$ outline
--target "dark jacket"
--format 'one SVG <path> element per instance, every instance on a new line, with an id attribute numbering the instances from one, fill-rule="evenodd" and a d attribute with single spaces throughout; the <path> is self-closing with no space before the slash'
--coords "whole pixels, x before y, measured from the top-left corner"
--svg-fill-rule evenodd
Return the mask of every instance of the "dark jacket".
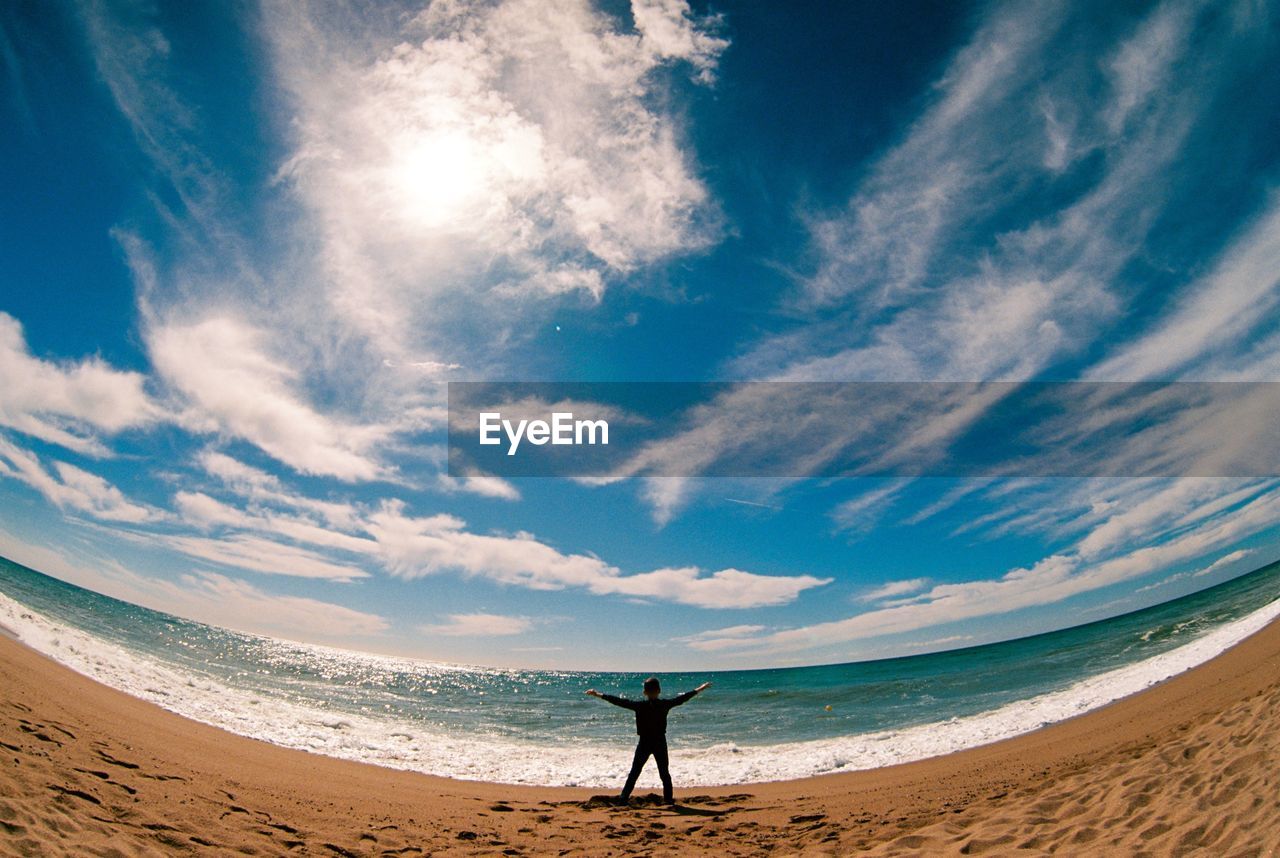
<path id="1" fill-rule="evenodd" d="M 641 738 L 653 738 L 664 737 L 666 732 L 667 714 L 672 708 L 681 705 L 694 697 L 698 692 L 689 691 L 670 699 L 654 699 L 632 700 L 603 693 L 600 698 L 616 706 L 634 710 L 636 717 L 636 731 Z"/>

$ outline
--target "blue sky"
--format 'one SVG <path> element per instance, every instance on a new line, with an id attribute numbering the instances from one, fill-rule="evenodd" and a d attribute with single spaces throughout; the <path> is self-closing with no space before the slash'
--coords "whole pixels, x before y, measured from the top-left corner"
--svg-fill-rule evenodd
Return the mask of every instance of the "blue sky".
<path id="1" fill-rule="evenodd" d="M 444 465 L 446 380 L 1280 380 L 1280 8 L 1263 2 L 810 5 L 463 1 L 430 4 L 9 3 L 0 7 L 0 170 L 0 554 L 107 594 L 233 628 L 362 649 L 484 664 L 650 669 L 740 667 L 852 660 L 962 646 L 1085 622 L 1190 592 L 1279 558 L 1280 482 L 1264 479 L 733 479 L 636 477 L 600 485 L 544 479 L 449 478 Z"/>

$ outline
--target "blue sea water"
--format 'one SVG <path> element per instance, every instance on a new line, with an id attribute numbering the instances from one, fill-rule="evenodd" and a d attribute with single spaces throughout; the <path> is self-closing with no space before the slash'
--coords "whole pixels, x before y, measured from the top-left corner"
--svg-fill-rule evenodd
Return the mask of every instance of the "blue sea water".
<path id="1" fill-rule="evenodd" d="M 32 647 L 95 679 L 189 717 L 277 744 L 376 764 L 462 778 L 554 785 L 617 786 L 634 739 L 630 714 L 582 695 L 587 687 L 637 696 L 643 674 L 499 669 L 453 665 L 353 652 L 250 635 L 182 619 L 96 594 L 0 558 L 0 622 Z M 875 767 L 945 753 L 1022 733 L 1111 702 L 1202 663 L 1280 615 L 1280 564 L 1273 564 L 1226 583 L 1152 608 L 1056 632 L 978 647 L 878 661 L 796 668 L 660 675 L 667 695 L 711 679 L 715 687 L 671 715 L 672 770 L 684 785 L 745 783 Z M 650 769 L 640 786 L 657 784 Z"/>

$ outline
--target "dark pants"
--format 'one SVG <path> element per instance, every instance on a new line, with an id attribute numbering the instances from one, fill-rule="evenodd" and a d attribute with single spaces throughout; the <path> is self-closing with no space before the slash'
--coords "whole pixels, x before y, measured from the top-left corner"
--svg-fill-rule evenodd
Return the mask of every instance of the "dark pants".
<path id="1" fill-rule="evenodd" d="M 668 767 L 668 751 L 665 736 L 641 737 L 636 748 L 631 769 L 620 797 L 625 800 L 630 796 L 637 780 L 648 758 L 652 755 L 657 766 L 659 775 L 663 785 L 664 799 L 669 802 L 673 800 L 673 786 Z"/>

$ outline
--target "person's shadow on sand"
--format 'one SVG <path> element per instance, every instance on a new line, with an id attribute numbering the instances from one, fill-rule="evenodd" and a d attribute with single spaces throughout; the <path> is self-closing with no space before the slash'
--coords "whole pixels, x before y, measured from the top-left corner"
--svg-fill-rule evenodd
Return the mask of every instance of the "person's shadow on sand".
<path id="1" fill-rule="evenodd" d="M 662 797 L 652 793 L 634 797 L 629 800 L 623 800 L 616 796 L 607 794 L 597 795 L 577 804 L 584 809 L 613 808 L 627 808 L 632 809 L 653 808 L 678 815 L 689 816 L 717 817 L 726 815 L 743 809 L 737 802 L 753 797 L 746 794 L 728 796 L 720 798 L 706 795 L 690 797 L 685 801 L 708 805 L 707 807 L 696 807 L 686 803 L 669 803 Z"/>

